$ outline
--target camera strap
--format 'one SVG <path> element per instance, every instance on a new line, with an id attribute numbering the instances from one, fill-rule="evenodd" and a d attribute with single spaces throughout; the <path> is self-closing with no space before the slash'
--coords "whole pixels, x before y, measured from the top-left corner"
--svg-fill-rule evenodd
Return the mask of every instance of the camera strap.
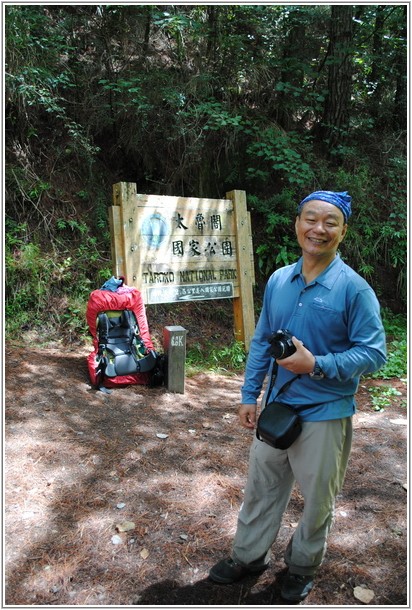
<path id="1" fill-rule="evenodd" d="M 273 388 L 277 375 L 278 367 L 279 366 L 275 361 L 272 370 L 271 379 L 268 392 L 267 391 L 265 406 L 266 406 L 268 400 L 271 392 Z M 273 403 L 278 398 L 280 394 L 286 391 L 295 380 L 301 378 L 300 373 L 286 382 L 280 389 L 277 393 L 272 401 Z M 315 403 L 317 404 L 303 405 L 287 405 L 289 406 L 297 411 L 299 411 L 317 406 L 323 403 Z"/>
<path id="2" fill-rule="evenodd" d="M 274 361 L 269 388 L 267 395 L 267 399 L 268 399 L 273 388 L 276 380 L 278 369 L 278 364 Z M 301 375 L 300 374 L 295 376 L 286 382 L 279 390 L 274 398 L 274 400 L 282 393 L 286 391 L 295 380 L 301 377 Z"/>

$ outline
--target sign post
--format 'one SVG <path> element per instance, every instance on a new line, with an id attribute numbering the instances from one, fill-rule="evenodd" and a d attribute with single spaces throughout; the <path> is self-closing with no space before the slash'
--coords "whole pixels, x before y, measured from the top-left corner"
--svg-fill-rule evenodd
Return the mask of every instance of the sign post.
<path id="1" fill-rule="evenodd" d="M 239 295 L 233 299 L 234 315 L 235 336 L 238 341 L 242 341 L 248 349 L 255 328 L 253 298 L 253 288 L 255 281 L 253 259 L 253 251 L 250 221 L 250 215 L 247 211 L 246 202 L 246 195 L 244 191 L 235 190 L 227 193 L 227 197 L 233 201 L 235 219 L 236 237 L 237 266 L 239 278 Z"/>
<path id="2" fill-rule="evenodd" d="M 226 193 L 226 199 L 192 198 L 137 194 L 135 184 L 122 182 L 113 185 L 113 205 L 110 209 L 110 221 L 113 275 L 125 277 L 127 283 L 136 287 L 141 293 L 145 304 L 180 302 L 228 298 L 233 300 L 234 310 L 235 340 L 242 341 L 248 350 L 254 330 L 254 313 L 253 294 L 254 274 L 250 214 L 247 210 L 245 192 L 236 190 Z"/>

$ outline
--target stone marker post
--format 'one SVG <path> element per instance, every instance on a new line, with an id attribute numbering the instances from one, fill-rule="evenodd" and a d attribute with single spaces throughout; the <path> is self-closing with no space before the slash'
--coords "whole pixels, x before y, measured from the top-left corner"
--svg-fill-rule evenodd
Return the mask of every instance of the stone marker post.
<path id="1" fill-rule="evenodd" d="M 180 326 L 166 326 L 163 330 L 163 341 L 166 358 L 166 387 L 168 391 L 178 393 L 184 394 L 185 384 L 185 370 L 186 348 L 186 338 L 187 330 Z"/>

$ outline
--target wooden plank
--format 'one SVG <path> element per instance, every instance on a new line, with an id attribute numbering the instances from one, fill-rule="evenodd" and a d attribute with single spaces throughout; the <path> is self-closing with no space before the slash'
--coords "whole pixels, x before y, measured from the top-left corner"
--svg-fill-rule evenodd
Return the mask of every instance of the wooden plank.
<path id="1" fill-rule="evenodd" d="M 135 283 L 136 278 L 132 275 L 132 263 L 134 258 L 133 237 L 133 222 L 136 222 L 136 184 L 122 182 L 113 185 L 113 199 L 114 207 L 119 206 L 120 212 L 120 217 L 118 220 L 121 232 L 121 241 L 122 245 L 118 248 L 116 245 L 115 251 L 122 250 L 122 259 L 123 273 L 121 273 L 125 278 L 125 283 L 129 285 L 133 285 L 137 287 Z"/>
<path id="2" fill-rule="evenodd" d="M 181 207 L 186 210 L 203 210 L 208 211 L 215 208 L 216 206 L 227 211 L 233 210 L 233 202 L 228 199 L 221 199 L 199 198 L 189 197 L 169 196 L 165 196 L 146 194 L 137 194 L 138 205 L 146 205 L 150 207 L 158 207 L 164 209 L 177 209 Z"/>
<path id="3" fill-rule="evenodd" d="M 256 282 L 255 274 L 254 259 L 253 237 L 252 234 L 251 215 L 249 211 L 247 214 L 248 222 L 248 226 L 250 245 L 249 243 L 250 253 L 250 269 L 252 281 L 252 285 L 255 286 Z"/>
<path id="4" fill-rule="evenodd" d="M 121 210 L 119 205 L 109 207 L 109 222 L 111 238 L 111 248 L 112 272 L 114 276 L 125 276 L 124 257 L 124 247 L 122 226 L 121 217 Z"/>
<path id="5" fill-rule="evenodd" d="M 250 226 L 246 204 L 246 195 L 244 191 L 236 190 L 226 194 L 227 197 L 232 199 L 234 203 L 235 220 L 237 232 L 237 253 L 240 287 L 240 297 L 233 299 L 234 309 L 235 338 L 244 343 L 246 351 L 248 350 L 255 328 L 254 311 L 253 290 L 253 277 L 251 271 L 251 260 L 249 226 Z"/>
<path id="6" fill-rule="evenodd" d="M 140 245 L 140 241 L 137 237 L 137 229 L 139 221 L 139 212 L 137 204 L 136 189 L 136 185 L 129 183 L 120 183 L 120 194 L 121 204 L 122 224 L 124 247 L 124 254 L 126 274 L 125 275 L 127 284 L 135 286 L 139 291 L 141 288 L 141 279 L 139 271 L 141 266 Z"/>

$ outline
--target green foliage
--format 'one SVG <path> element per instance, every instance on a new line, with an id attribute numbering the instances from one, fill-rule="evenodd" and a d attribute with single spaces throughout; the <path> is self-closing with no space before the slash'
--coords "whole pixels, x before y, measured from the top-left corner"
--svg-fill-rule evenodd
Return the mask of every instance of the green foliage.
<path id="1" fill-rule="evenodd" d="M 210 371 L 220 373 L 243 371 L 245 366 L 246 356 L 243 343 L 235 341 L 231 344 L 226 346 L 217 346 L 209 341 L 204 347 L 200 343 L 196 343 L 187 350 L 186 363 L 188 370 L 188 374 L 195 374 L 199 372 Z"/>
<path id="2" fill-rule="evenodd" d="M 380 229 L 379 240 L 381 248 L 388 266 L 397 277 L 396 288 L 397 294 L 406 302 L 407 276 L 407 271 L 405 261 L 405 253 L 407 252 L 408 242 L 407 226 L 408 226 L 407 210 L 405 203 L 408 197 L 406 179 L 407 174 L 406 161 L 405 157 L 396 156 L 389 159 L 387 166 L 387 183 L 386 192 L 381 196 L 382 204 L 382 208 L 387 209 L 387 215 Z"/>
<path id="3" fill-rule="evenodd" d="M 83 127 L 69 112 L 67 97 L 76 86 L 72 71 L 62 68 L 62 57 L 71 56 L 77 49 L 70 44 L 65 27 L 65 20 L 54 21 L 51 14 L 39 7 L 27 6 L 8 6 L 5 12 L 8 37 L 6 60 L 6 83 L 8 100 L 20 108 L 19 117 L 29 136 L 38 136 L 40 129 L 45 130 L 52 128 L 57 124 L 61 125 L 72 148 L 82 157 L 92 161 L 99 149 L 90 140 Z M 43 117 L 44 112 L 48 117 Z"/>
<path id="4" fill-rule="evenodd" d="M 112 184 L 120 180 L 137 182 L 137 192 L 200 197 L 220 197 L 233 188 L 245 189 L 251 216 L 257 260 L 258 287 L 276 267 L 294 262 L 299 254 L 293 228 L 296 203 L 314 189 L 348 190 L 353 198 L 353 216 L 341 251 L 346 260 L 369 280 L 384 303 L 395 304 L 400 312 L 406 303 L 407 202 L 406 181 L 406 71 L 407 47 L 405 6 L 385 5 L 355 6 L 349 57 L 352 78 L 347 83 L 331 78 L 331 5 L 167 5 L 56 5 L 17 4 L 5 6 L 5 170 L 7 233 L 5 258 L 7 313 L 20 324 L 24 319 L 40 326 L 50 322 L 76 326 L 88 287 L 99 285 L 110 267 L 107 216 Z M 329 111 L 337 92 L 344 90 L 352 101 L 345 114 L 333 117 Z M 333 151 L 327 145 L 327 137 L 335 138 Z"/>
<path id="5" fill-rule="evenodd" d="M 407 373 L 407 365 L 408 351 L 406 338 L 404 339 L 391 341 L 388 345 L 388 349 L 387 362 L 383 368 L 372 376 L 376 378 L 386 379 L 398 377 L 406 377 Z"/>
<path id="6" fill-rule="evenodd" d="M 63 338 L 76 341 L 85 336 L 85 309 L 90 291 L 95 287 L 90 278 L 95 267 L 95 278 L 99 277 L 98 269 L 101 263 L 101 255 L 98 251 L 95 238 L 87 234 L 89 230 L 87 226 L 73 223 L 69 231 L 77 230 L 81 232 L 82 238 L 77 248 L 73 250 L 73 254 L 43 251 L 40 245 L 32 240 L 26 224 L 19 225 L 6 217 L 5 252 L 5 259 L 7 271 L 5 281 L 5 304 L 6 336 L 16 338 L 28 331 L 35 331 L 47 340 Z M 66 228 L 66 223 L 60 221 L 60 229 Z M 106 267 L 104 276 L 107 280 L 108 272 Z"/>
<path id="7" fill-rule="evenodd" d="M 296 241 L 294 226 L 294 222 L 296 214 L 296 208 L 293 191 L 285 189 L 281 193 L 267 199 L 261 199 L 253 195 L 249 196 L 249 204 L 253 211 L 258 212 L 262 218 L 262 232 L 264 237 L 255 249 L 259 271 L 266 277 L 277 268 L 294 262 L 300 257 L 300 251 Z"/>
<path id="8" fill-rule="evenodd" d="M 321 167 L 317 178 L 331 190 L 347 190 L 352 196 L 352 207 L 353 213 L 349 221 L 348 232 L 340 249 L 345 259 L 379 291 L 376 280 L 378 269 L 384 269 L 391 274 L 395 274 L 396 280 L 390 287 L 400 302 L 406 303 L 406 269 L 405 260 L 407 249 L 407 218 L 405 182 L 406 172 L 403 163 L 389 159 L 386 163 L 394 169 L 385 175 L 386 184 L 382 184 L 382 176 L 378 176 L 374 168 L 363 162 L 358 164 L 356 174 L 342 167 L 337 170 L 332 181 L 327 177 L 329 169 Z"/>
<path id="9" fill-rule="evenodd" d="M 77 344 L 87 340 L 90 336 L 87 328 L 85 322 L 87 299 L 85 294 L 77 296 L 73 296 L 66 308 L 61 314 L 58 320 L 58 324 L 62 334 L 65 343 L 73 343 Z"/>
<path id="10" fill-rule="evenodd" d="M 302 187 L 311 182 L 313 178 L 313 172 L 309 164 L 303 160 L 302 154 L 299 150 L 302 145 L 302 138 L 293 132 L 286 133 L 272 128 L 269 128 L 258 135 L 258 140 L 252 143 L 247 147 L 246 152 L 255 164 L 247 169 L 249 177 L 258 177 L 265 181 L 272 174 L 278 174 L 285 183 Z"/>
<path id="11" fill-rule="evenodd" d="M 229 346 L 217 347 L 211 348 L 210 355 L 211 361 L 215 363 L 217 370 L 243 370 L 246 362 L 246 355 L 243 343 L 235 341 Z"/>
<path id="12" fill-rule="evenodd" d="M 5 289 L 6 298 L 5 303 L 6 329 L 10 328 L 13 333 L 40 315 L 48 305 L 47 287 L 53 274 L 53 266 L 49 258 L 42 255 L 39 245 L 25 241 L 27 230 L 27 225 L 17 225 L 12 227 L 12 231 L 6 231 L 5 248 L 5 257 L 7 272 L 6 276 Z M 10 223 L 6 223 L 6 229 L 8 224 L 10 229 Z"/>
<path id="13" fill-rule="evenodd" d="M 215 100 L 209 100 L 196 106 L 196 113 L 203 114 L 206 118 L 206 124 L 203 126 L 203 130 L 207 131 L 208 130 L 217 131 L 223 128 L 231 127 L 237 129 L 244 129 L 243 118 L 240 114 L 233 115 L 226 109 L 225 109 L 223 104 Z"/>
<path id="14" fill-rule="evenodd" d="M 407 317 L 402 314 L 397 314 L 393 312 L 387 307 L 382 307 L 381 312 L 382 318 L 386 333 L 387 337 L 391 339 L 398 338 L 406 337 L 407 329 Z"/>
<path id="15" fill-rule="evenodd" d="M 371 395 L 372 410 L 380 412 L 385 411 L 386 408 L 390 407 L 395 397 L 401 396 L 403 394 L 398 390 L 391 386 L 386 385 L 384 386 L 373 386 L 368 389 Z"/>
<path id="16" fill-rule="evenodd" d="M 384 367 L 370 376 L 373 378 L 378 379 L 403 378 L 407 376 L 408 351 L 407 340 L 407 321 L 406 316 L 393 314 L 389 309 L 383 308 L 382 313 L 382 317 L 385 329 L 387 340 L 387 361 Z"/>

